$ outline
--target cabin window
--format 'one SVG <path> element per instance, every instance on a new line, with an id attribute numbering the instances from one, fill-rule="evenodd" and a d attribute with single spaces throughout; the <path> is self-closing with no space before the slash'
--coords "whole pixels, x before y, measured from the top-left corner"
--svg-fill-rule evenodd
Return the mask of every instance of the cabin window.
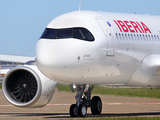
<path id="1" fill-rule="evenodd" d="M 137 39 L 139 42 L 139 35 L 137 33 Z"/>
<path id="2" fill-rule="evenodd" d="M 123 40 L 125 40 L 124 35 L 123 33 L 122 36 Z"/>
<path id="3" fill-rule="evenodd" d="M 145 35 L 143 35 L 143 39 L 145 42 Z"/>
<path id="4" fill-rule="evenodd" d="M 148 42 L 148 36 L 146 34 L 146 39 Z"/>
<path id="5" fill-rule="evenodd" d="M 151 41 L 151 39 L 150 35 L 148 35 L 149 41 Z"/>
<path id="6" fill-rule="evenodd" d="M 132 34 L 131 35 L 131 39 L 134 40 L 134 38 Z"/>
<path id="7" fill-rule="evenodd" d="M 140 39 L 142 42 L 142 35 L 140 33 Z"/>
<path id="8" fill-rule="evenodd" d="M 157 41 L 156 35 L 154 35 L 155 41 Z"/>
<path id="9" fill-rule="evenodd" d="M 160 41 L 159 36 L 158 34 L 157 37 L 158 41 Z"/>
<path id="10" fill-rule="evenodd" d="M 153 35 L 151 35 L 152 41 L 154 41 L 154 39 Z"/>
<path id="11" fill-rule="evenodd" d="M 116 32 L 116 37 L 118 41 L 118 34 Z"/>
<path id="12" fill-rule="evenodd" d="M 129 33 L 128 36 L 129 40 L 131 40 L 130 35 Z"/>
<path id="13" fill-rule="evenodd" d="M 121 35 L 119 32 L 119 36 L 120 40 L 122 40 Z"/>
<path id="14" fill-rule="evenodd" d="M 135 33 L 134 35 L 134 39 L 137 40 Z"/>
<path id="15" fill-rule="evenodd" d="M 127 41 L 128 39 L 127 34 L 125 34 L 125 37 Z"/>

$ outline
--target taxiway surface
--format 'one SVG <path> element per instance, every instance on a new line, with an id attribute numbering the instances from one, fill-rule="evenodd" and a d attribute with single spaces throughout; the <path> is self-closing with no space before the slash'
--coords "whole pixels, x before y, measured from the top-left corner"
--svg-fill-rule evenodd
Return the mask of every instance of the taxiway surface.
<path id="1" fill-rule="evenodd" d="M 40 108 L 19 108 L 11 105 L 4 97 L 1 90 L 0 91 L 0 120 L 4 119 L 5 120 L 9 119 L 16 120 L 25 119 L 29 120 L 33 119 L 34 120 L 39 119 L 37 120 L 44 119 L 51 119 L 49 118 L 56 119 L 65 119 L 70 118 L 69 113 L 69 109 L 71 104 L 75 103 L 75 98 L 74 100 L 75 93 L 62 92 L 56 91 L 51 101 L 47 106 Z M 103 106 L 102 114 L 97 116 L 98 115 L 92 115 L 90 109 L 87 110 L 87 114 L 88 113 L 86 117 L 96 117 L 100 118 L 107 117 L 113 117 L 132 116 L 151 116 L 155 115 L 156 116 L 160 116 L 160 99 L 149 98 L 129 97 L 116 96 L 108 95 L 98 95 L 100 96 L 102 100 Z"/>

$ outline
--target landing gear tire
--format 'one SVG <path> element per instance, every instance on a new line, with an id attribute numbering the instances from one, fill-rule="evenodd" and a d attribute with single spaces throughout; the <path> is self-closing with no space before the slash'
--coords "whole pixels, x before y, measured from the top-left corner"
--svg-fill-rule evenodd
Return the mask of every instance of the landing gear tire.
<path id="1" fill-rule="evenodd" d="M 70 107 L 70 116 L 73 117 L 77 117 L 78 115 L 78 110 L 76 104 L 72 104 Z"/>
<path id="2" fill-rule="evenodd" d="M 85 117 L 87 113 L 87 108 L 85 104 L 81 104 L 78 109 L 79 118 L 80 117 Z"/>
<path id="3" fill-rule="evenodd" d="M 76 101 L 76 104 L 72 104 L 70 108 L 70 116 L 73 117 L 85 117 L 87 113 L 87 108 L 90 107 L 91 109 L 92 114 L 101 114 L 102 108 L 102 103 L 100 97 L 96 96 L 93 97 L 91 101 L 91 92 L 93 89 L 94 85 L 84 84 L 70 84 L 70 87 L 73 93 L 75 90 L 77 93 L 75 97 Z"/>
<path id="4" fill-rule="evenodd" d="M 101 114 L 102 108 L 102 104 L 101 100 L 99 96 L 95 96 L 92 98 L 91 105 L 91 110 L 92 114 Z"/>

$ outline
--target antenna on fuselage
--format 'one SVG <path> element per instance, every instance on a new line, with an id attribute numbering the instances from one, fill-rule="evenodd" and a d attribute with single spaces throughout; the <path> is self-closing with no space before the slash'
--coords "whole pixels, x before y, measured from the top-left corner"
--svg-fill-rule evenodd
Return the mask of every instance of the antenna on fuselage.
<path id="1" fill-rule="evenodd" d="M 80 2 L 79 11 L 80 13 L 81 10 L 81 4 Z"/>

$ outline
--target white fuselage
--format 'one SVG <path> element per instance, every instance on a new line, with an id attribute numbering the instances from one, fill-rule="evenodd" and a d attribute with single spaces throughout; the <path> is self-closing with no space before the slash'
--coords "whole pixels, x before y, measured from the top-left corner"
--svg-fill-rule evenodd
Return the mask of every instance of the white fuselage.
<path id="1" fill-rule="evenodd" d="M 160 73 L 159 69 L 160 63 L 160 27 L 160 17 L 145 15 L 126 14 L 98 12 L 84 11 L 79 12 L 74 12 L 65 14 L 58 17 L 54 19 L 48 24 L 47 28 L 53 29 L 57 29 L 76 28 L 80 27 L 88 29 L 94 37 L 94 41 L 90 41 L 82 40 L 75 38 L 52 39 L 48 39 L 42 38 L 37 42 L 36 49 L 36 61 L 37 65 L 41 72 L 51 79 L 56 80 L 54 81 L 70 84 L 74 83 L 77 84 L 105 84 L 135 86 L 160 86 Z"/>

